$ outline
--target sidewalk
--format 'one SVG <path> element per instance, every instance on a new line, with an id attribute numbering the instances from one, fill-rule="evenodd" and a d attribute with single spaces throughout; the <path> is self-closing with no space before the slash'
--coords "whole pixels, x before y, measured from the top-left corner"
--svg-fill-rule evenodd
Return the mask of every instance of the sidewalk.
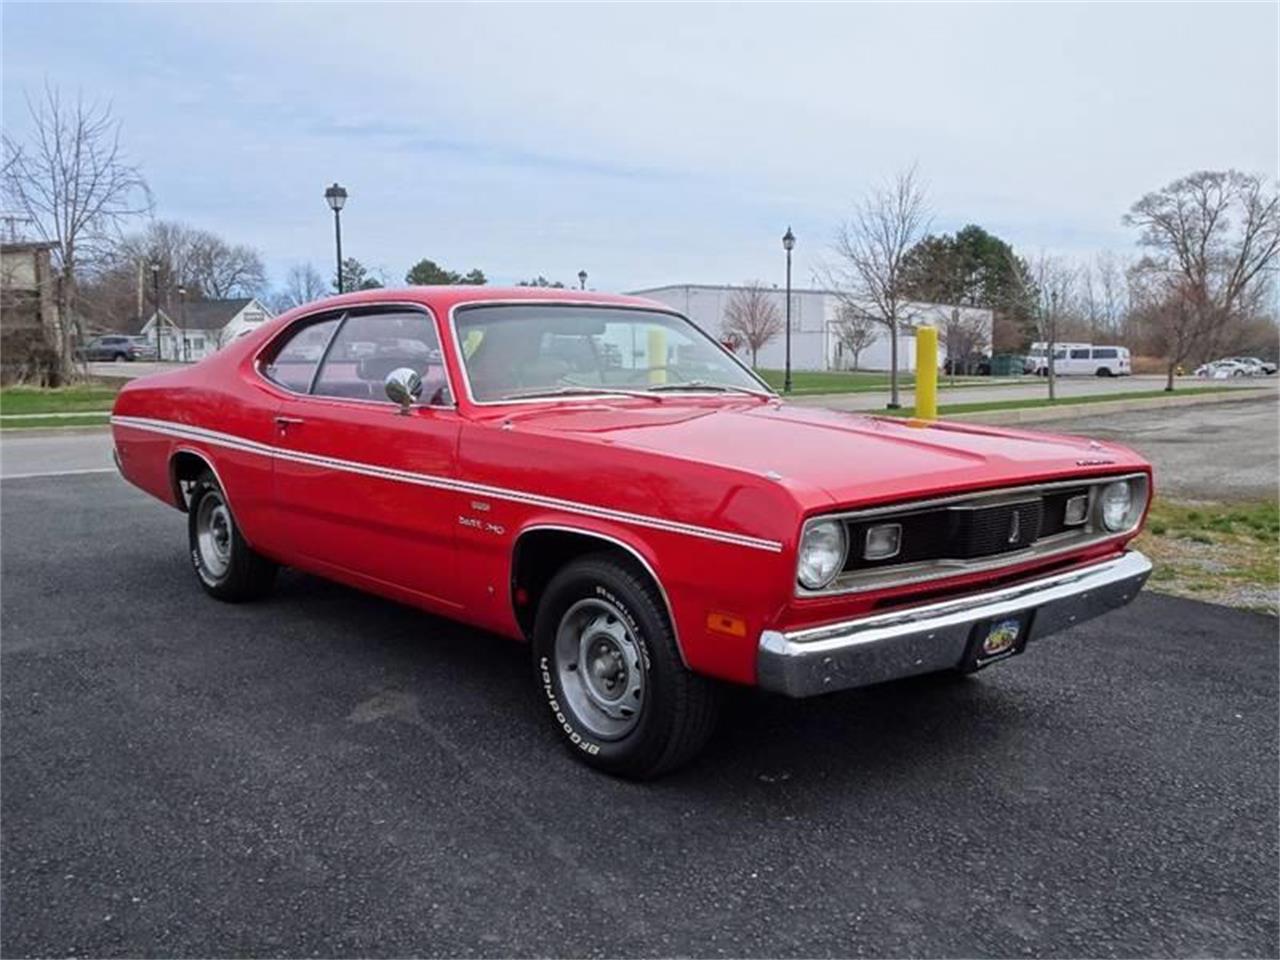
<path id="1" fill-rule="evenodd" d="M 1047 384 L 1042 380 L 1032 380 L 1026 383 L 948 388 L 944 383 L 939 383 L 938 402 L 939 407 L 960 404 L 1047 399 Z M 1056 395 L 1059 400 L 1112 393 L 1124 393 L 1161 390 L 1164 385 L 1164 377 L 1142 377 L 1106 378 L 1061 378 L 1056 383 Z M 888 390 L 863 393 L 808 395 L 789 398 L 790 403 L 845 411 L 880 412 L 885 410 L 889 397 Z M 1270 388 L 1274 393 L 1280 386 L 1280 378 L 1245 378 L 1209 381 L 1187 377 L 1178 379 L 1173 397 L 1191 396 L 1197 389 L 1211 388 L 1245 389 Z M 902 407 L 908 409 L 914 406 L 914 389 L 902 389 L 899 396 Z"/>

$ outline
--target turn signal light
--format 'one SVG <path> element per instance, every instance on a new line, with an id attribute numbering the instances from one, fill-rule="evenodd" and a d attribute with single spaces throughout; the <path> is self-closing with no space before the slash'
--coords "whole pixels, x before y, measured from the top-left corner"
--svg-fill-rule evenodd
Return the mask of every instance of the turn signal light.
<path id="1" fill-rule="evenodd" d="M 746 621 L 742 618 L 729 614 L 718 612 L 709 612 L 706 621 L 707 629 L 712 632 L 721 633 L 736 637 L 745 637 L 747 632 Z"/>

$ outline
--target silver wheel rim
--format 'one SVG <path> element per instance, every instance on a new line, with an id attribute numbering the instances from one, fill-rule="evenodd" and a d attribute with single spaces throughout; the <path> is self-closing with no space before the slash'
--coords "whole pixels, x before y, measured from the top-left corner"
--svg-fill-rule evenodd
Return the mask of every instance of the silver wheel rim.
<path id="1" fill-rule="evenodd" d="M 197 545 L 201 563 L 213 578 L 218 579 L 224 576 L 230 567 L 232 546 L 232 523 L 230 514 L 219 492 L 211 491 L 201 498 L 197 511 L 196 521 Z"/>
<path id="2" fill-rule="evenodd" d="M 563 615 L 556 633 L 555 662 L 561 691 L 579 723 L 598 739 L 615 740 L 628 734 L 638 723 L 643 708 L 645 691 L 640 647 L 625 618 L 613 604 L 597 597 L 576 602 Z"/>

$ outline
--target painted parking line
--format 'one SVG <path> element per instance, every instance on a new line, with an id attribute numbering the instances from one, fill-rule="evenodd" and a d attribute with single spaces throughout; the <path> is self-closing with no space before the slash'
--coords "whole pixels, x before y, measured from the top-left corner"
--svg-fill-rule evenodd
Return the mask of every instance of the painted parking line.
<path id="1" fill-rule="evenodd" d="M 0 481 L 45 478 L 113 473 L 117 472 L 114 467 L 106 467 L 102 468 L 87 468 L 57 471 L 8 474 L 0 475 Z"/>

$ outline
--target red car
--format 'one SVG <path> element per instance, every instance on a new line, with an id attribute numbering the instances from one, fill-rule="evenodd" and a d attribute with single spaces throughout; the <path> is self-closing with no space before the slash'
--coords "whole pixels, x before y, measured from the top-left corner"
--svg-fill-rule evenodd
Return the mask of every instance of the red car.
<path id="1" fill-rule="evenodd" d="M 656 776 L 690 758 L 708 738 L 724 683 L 752 685 L 800 697 L 934 671 L 971 671 L 1022 651 L 1027 643 L 1131 601 L 1151 570 L 1145 557 L 1126 548 L 1141 526 L 1152 489 L 1150 465 L 1126 449 L 1082 439 L 948 423 L 923 423 L 789 406 L 713 338 L 673 310 L 647 300 L 559 290 L 420 287 L 349 294 L 289 311 L 191 368 L 134 380 L 119 393 L 112 419 L 117 464 L 129 481 L 188 515 L 190 559 L 202 588 L 218 599 L 239 602 L 268 592 L 279 565 L 289 565 L 527 642 L 553 725 L 578 757 L 609 772 L 636 777 Z"/>

